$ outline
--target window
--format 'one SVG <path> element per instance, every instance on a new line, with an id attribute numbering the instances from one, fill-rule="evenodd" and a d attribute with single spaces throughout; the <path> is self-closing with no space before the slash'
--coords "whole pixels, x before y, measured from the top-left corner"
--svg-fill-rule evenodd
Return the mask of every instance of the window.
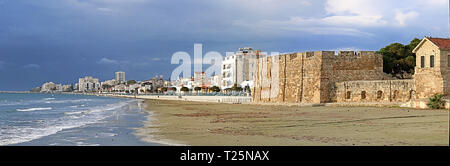
<path id="1" fill-rule="evenodd" d="M 346 95 L 346 99 L 350 99 L 351 97 L 351 91 L 347 91 Z"/>
<path id="2" fill-rule="evenodd" d="M 450 55 L 448 55 L 448 59 L 447 62 L 449 68 L 450 66 Z"/>
<path id="3" fill-rule="evenodd" d="M 382 99 L 383 93 L 382 91 L 377 91 L 377 99 Z"/>
<path id="4" fill-rule="evenodd" d="M 409 95 L 409 100 L 410 100 L 415 98 L 415 91 L 414 90 L 410 90 Z"/>
<path id="5" fill-rule="evenodd" d="M 425 67 L 425 63 L 424 65 L 425 61 L 425 56 L 421 56 L 421 68 L 424 68 Z"/>
<path id="6" fill-rule="evenodd" d="M 361 99 L 366 99 L 366 91 L 362 91 L 361 94 Z"/>
<path id="7" fill-rule="evenodd" d="M 399 92 L 400 91 L 395 90 L 393 93 L 393 100 L 397 100 Z"/>
<path id="8" fill-rule="evenodd" d="M 430 58 L 430 66 L 431 68 L 434 67 L 434 55 L 431 55 Z"/>

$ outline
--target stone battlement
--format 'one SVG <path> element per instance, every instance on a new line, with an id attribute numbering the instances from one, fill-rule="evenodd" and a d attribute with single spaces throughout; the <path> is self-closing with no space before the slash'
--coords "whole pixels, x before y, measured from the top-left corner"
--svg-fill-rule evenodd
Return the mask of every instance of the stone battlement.
<path id="1" fill-rule="evenodd" d="M 287 57 L 287 60 L 291 60 L 295 59 L 299 57 L 308 58 L 312 58 L 331 59 L 342 59 L 355 58 L 366 59 L 364 58 L 371 59 L 382 59 L 382 55 L 377 53 L 373 51 L 337 51 L 337 55 L 335 51 L 310 51 L 308 52 L 304 52 L 290 53 L 277 55 L 272 57 L 280 59 L 285 59 L 283 58 Z"/>

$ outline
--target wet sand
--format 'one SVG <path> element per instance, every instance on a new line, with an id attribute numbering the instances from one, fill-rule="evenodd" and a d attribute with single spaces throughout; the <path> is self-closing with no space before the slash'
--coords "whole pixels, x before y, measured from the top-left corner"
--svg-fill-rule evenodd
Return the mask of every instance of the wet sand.
<path id="1" fill-rule="evenodd" d="M 230 104 L 157 100 L 146 100 L 146 109 L 150 114 L 144 123 L 144 127 L 137 129 L 137 133 L 143 141 L 175 145 L 216 145 L 220 146 L 239 145 L 254 145 L 258 146 L 275 145 L 296 145 L 301 146 L 320 145 L 330 145 L 334 146 L 347 145 L 367 146 L 378 145 L 397 146 L 414 145 L 449 145 L 449 110 L 421 110 L 401 108 L 369 107 L 349 107 L 327 106 L 311 107 L 263 105 L 247 104 Z"/>

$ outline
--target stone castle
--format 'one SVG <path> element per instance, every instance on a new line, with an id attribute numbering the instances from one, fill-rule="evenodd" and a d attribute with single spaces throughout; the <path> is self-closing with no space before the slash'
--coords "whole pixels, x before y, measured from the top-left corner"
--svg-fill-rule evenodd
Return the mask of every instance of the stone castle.
<path id="1" fill-rule="evenodd" d="M 336 56 L 334 51 L 321 51 L 292 53 L 260 58 L 258 60 L 253 91 L 253 101 L 258 102 L 291 103 L 320 103 L 381 102 L 408 102 L 424 100 L 436 94 L 442 94 L 446 95 L 450 94 L 450 39 L 425 37 L 412 52 L 417 54 L 415 72 L 412 79 L 406 79 L 398 80 L 383 72 L 383 56 L 372 51 L 339 51 Z M 420 104 L 412 104 L 411 107 L 419 107 Z"/>

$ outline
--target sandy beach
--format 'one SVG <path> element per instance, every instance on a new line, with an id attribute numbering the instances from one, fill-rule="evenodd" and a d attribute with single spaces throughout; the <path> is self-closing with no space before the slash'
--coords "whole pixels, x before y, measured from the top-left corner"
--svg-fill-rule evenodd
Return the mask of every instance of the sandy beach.
<path id="1" fill-rule="evenodd" d="M 216 145 L 220 146 L 245 145 L 269 146 L 274 145 L 292 145 L 296 146 L 325 145 L 344 145 L 371 146 L 375 145 L 398 146 L 449 145 L 449 110 L 421 110 L 401 108 L 371 107 L 307 106 L 303 107 L 295 106 L 287 106 L 244 104 L 232 104 L 183 101 L 155 100 L 145 100 L 146 108 L 150 114 L 142 128 L 137 129 L 137 135 L 144 141 L 175 145 Z"/>

